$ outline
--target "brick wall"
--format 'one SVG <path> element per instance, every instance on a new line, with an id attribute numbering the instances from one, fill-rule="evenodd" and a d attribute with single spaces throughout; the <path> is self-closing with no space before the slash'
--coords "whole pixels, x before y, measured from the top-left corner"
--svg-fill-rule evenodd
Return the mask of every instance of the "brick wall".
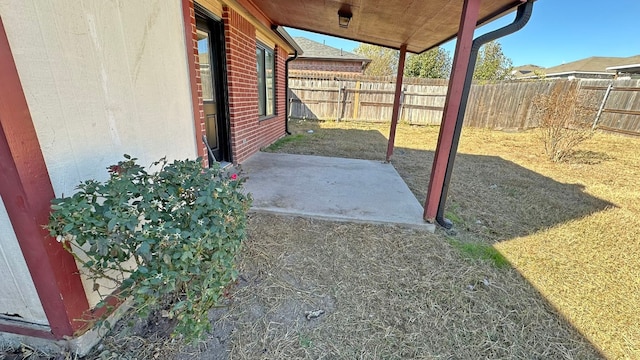
<path id="1" fill-rule="evenodd" d="M 289 65 L 290 70 L 312 71 L 317 72 L 329 72 L 352 73 L 363 73 L 362 68 L 362 61 L 334 61 L 328 60 L 306 59 L 302 58 L 292 61 Z"/>
<path id="2" fill-rule="evenodd" d="M 208 164 L 208 153 L 201 136 L 206 133 L 205 126 L 202 91 L 201 79 L 199 67 L 199 62 L 197 38 L 195 13 L 193 0 L 183 0 L 182 4 L 185 27 L 185 34 L 187 46 L 187 52 L 192 91 L 196 141 L 198 156 L 203 157 L 203 164 Z"/>
<path id="3" fill-rule="evenodd" d="M 274 52 L 276 63 L 276 116 L 263 120 L 259 120 L 258 113 L 258 101 L 256 55 L 256 31 L 252 24 L 231 8 L 223 7 L 223 18 L 225 29 L 225 41 L 227 61 L 230 123 L 230 136 L 232 152 L 234 163 L 241 163 L 261 148 L 270 144 L 285 134 L 285 103 L 286 99 L 284 91 L 285 77 L 284 67 L 287 54 L 282 49 L 276 48 Z"/>

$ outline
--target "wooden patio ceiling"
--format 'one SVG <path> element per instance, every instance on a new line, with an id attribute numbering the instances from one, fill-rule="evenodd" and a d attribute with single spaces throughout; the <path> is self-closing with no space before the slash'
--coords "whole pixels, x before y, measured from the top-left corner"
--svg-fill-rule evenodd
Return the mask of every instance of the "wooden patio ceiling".
<path id="1" fill-rule="evenodd" d="M 464 0 L 249 0 L 268 18 L 275 24 L 349 39 L 399 49 L 403 44 L 407 44 L 407 51 L 419 53 L 439 45 L 457 36 Z M 520 0 L 483 0 L 480 5 L 478 26 L 513 11 L 519 5 L 524 2 Z M 353 14 L 348 28 L 341 28 L 338 24 L 338 9 L 348 10 Z"/>

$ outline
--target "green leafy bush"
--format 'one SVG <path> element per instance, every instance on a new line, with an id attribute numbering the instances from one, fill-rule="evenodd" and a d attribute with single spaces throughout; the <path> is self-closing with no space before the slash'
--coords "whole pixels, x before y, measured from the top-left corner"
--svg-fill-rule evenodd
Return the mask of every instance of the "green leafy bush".
<path id="1" fill-rule="evenodd" d="M 104 294 L 118 290 L 119 296 L 132 298 L 135 306 L 143 317 L 154 311 L 176 321 L 175 333 L 192 340 L 199 338 L 211 327 L 206 315 L 209 309 L 219 303 L 227 286 L 236 279 L 234 259 L 245 236 L 246 214 L 252 199 L 241 192 L 242 182 L 235 174 L 228 176 L 218 168 L 202 168 L 200 160 L 191 160 L 168 162 L 164 159 L 154 163 L 150 172 L 137 164 L 135 158 L 125 155 L 126 160 L 109 167 L 110 178 L 104 183 L 91 180 L 81 183 L 73 196 L 54 199 L 48 230 L 83 266 L 103 300 L 98 306 L 104 306 Z M 105 278 L 114 286 L 104 291 Z"/>

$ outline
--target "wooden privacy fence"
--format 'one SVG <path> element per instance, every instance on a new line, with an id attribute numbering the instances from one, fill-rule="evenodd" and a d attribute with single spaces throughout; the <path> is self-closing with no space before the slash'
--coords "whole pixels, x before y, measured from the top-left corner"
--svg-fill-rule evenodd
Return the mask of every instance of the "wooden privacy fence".
<path id="1" fill-rule="evenodd" d="M 395 77 L 370 77 L 357 75 L 336 77 L 325 75 L 312 76 L 290 73 L 289 83 L 290 95 L 290 118 L 295 119 L 350 120 L 380 122 L 389 122 L 391 117 L 395 87 Z M 466 126 L 500 129 L 528 129 L 538 126 L 534 113 L 533 99 L 540 94 L 550 94 L 555 87 L 577 86 L 575 81 L 561 80 L 539 80 L 535 81 L 516 81 L 488 84 L 472 84 L 464 122 Z M 597 122 L 600 129 L 631 134 L 640 134 L 640 80 L 580 80 L 577 85 L 584 97 L 590 99 L 590 106 L 600 109 Z M 421 79 L 405 78 L 402 88 L 400 111 L 400 121 L 420 125 L 440 125 L 447 89 L 447 81 L 440 79 Z M 583 119 L 591 124 L 596 119 Z"/>
<path id="2" fill-rule="evenodd" d="M 340 76 L 342 77 L 322 76 L 310 77 L 290 74 L 289 80 L 290 102 L 290 117 L 299 119 L 346 120 L 374 121 L 379 122 L 390 121 L 395 90 L 395 77 Z M 447 81 L 439 79 L 405 79 L 401 100 L 401 121 L 423 124 L 439 124 L 447 88 Z"/>

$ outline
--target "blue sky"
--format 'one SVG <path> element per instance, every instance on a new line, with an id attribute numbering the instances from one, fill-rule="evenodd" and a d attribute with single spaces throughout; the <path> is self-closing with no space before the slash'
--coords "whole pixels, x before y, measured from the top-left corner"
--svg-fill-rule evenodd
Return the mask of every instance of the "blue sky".
<path id="1" fill-rule="evenodd" d="M 614 0 L 610 1 L 594 0 L 538 0 L 534 5 L 533 15 L 529 23 L 520 31 L 498 40 L 502 44 L 505 55 L 512 59 L 514 66 L 529 64 L 550 67 L 592 56 L 626 57 L 640 54 L 640 0 Z M 351 51 L 359 44 L 355 42 L 302 31 L 294 29 L 287 29 L 292 36 L 303 36 L 319 42 L 324 41 L 327 45 Z M 512 21 L 515 15 L 511 14 L 477 30 L 476 35 L 501 27 Z M 453 41 L 443 45 L 453 55 L 454 45 Z"/>

